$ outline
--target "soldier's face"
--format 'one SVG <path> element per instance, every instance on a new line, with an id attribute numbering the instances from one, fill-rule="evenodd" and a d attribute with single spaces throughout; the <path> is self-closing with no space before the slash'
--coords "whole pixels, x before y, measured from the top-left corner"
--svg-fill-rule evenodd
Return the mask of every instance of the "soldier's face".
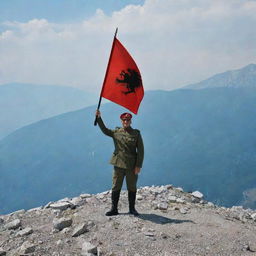
<path id="1" fill-rule="evenodd" d="M 123 128 L 127 128 L 130 127 L 131 123 L 131 119 L 123 119 L 121 120 Z"/>

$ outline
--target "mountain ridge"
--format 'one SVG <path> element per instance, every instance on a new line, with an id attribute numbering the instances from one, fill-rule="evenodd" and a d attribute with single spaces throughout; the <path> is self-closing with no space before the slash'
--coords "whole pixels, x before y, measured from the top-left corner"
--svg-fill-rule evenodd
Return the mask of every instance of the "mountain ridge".
<path id="1" fill-rule="evenodd" d="M 86 107 L 87 106 L 95 103 L 97 98 L 95 94 L 85 92 L 85 91 L 71 87 L 65 86 L 41 85 L 14 83 L 0 85 L 0 139 L 11 133 L 13 131 L 27 125 L 56 115 Z"/>
<path id="2" fill-rule="evenodd" d="M 240 69 L 238 69 L 232 70 L 217 74 L 205 80 L 201 81 L 197 83 L 192 84 L 182 87 L 185 89 L 201 89 L 205 88 L 224 87 L 232 87 L 236 88 L 245 87 L 256 87 L 256 64 L 252 63 Z"/>
<path id="3" fill-rule="evenodd" d="M 141 130 L 144 140 L 146 152 L 144 165 L 138 185 L 159 185 L 171 183 L 177 186 L 183 186 L 187 191 L 198 189 L 204 193 L 207 199 L 219 205 L 231 206 L 238 204 L 251 208 L 256 208 L 255 183 L 256 178 L 254 171 L 256 167 L 255 146 L 256 137 L 254 129 L 255 126 L 256 92 L 254 86 L 248 87 L 227 87 L 205 88 L 200 90 L 188 89 L 182 89 L 171 91 L 146 91 L 145 96 L 139 111 L 139 118 L 135 115 L 133 119 L 134 127 Z M 95 193 L 107 188 L 110 181 L 112 167 L 107 164 L 113 149 L 112 141 L 101 134 L 99 128 L 93 126 L 94 117 L 96 106 L 91 106 L 86 108 L 62 114 L 19 129 L 0 141 L 0 212 L 9 212 L 21 208 L 31 208 L 35 205 L 67 196 L 74 196 L 82 192 Z M 107 127 L 112 128 L 119 124 L 119 114 L 128 111 L 112 103 L 102 105 L 101 109 L 104 121 Z"/>
<path id="4" fill-rule="evenodd" d="M 245 90 L 240 88 L 210 88 L 202 90 L 186 90 L 146 92 L 140 111 L 140 118 L 134 117 L 133 123 L 135 128 L 141 130 L 145 146 L 145 161 L 139 181 L 140 186 L 153 184 L 158 185 L 172 182 L 176 186 L 183 186 L 187 191 L 199 189 L 206 195 L 206 199 L 226 206 L 241 204 L 244 199 L 243 193 L 254 188 L 255 152 L 254 148 L 255 134 L 253 129 L 256 125 L 253 111 L 256 107 L 256 96 L 254 89 Z M 74 196 L 82 192 L 95 193 L 107 188 L 110 182 L 112 166 L 107 165 L 113 149 L 112 141 L 101 133 L 99 128 L 93 126 L 95 106 L 76 111 L 42 121 L 21 129 L 0 141 L 0 168 L 2 177 L 0 181 L 2 190 L 0 194 L 1 212 L 9 212 L 19 208 L 28 207 L 67 196 Z M 120 112 L 126 111 L 112 103 L 102 105 L 102 116 L 107 127 L 112 128 L 118 125 Z M 255 201 L 246 200 L 247 207 L 253 208 Z M 8 197 L 12 197 L 12 202 L 8 201 Z M 223 180 L 220 184 L 217 179 Z"/>

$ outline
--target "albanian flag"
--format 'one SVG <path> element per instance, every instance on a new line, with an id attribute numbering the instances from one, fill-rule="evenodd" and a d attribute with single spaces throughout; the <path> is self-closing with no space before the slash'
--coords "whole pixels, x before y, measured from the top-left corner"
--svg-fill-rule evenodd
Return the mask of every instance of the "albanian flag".
<path id="1" fill-rule="evenodd" d="M 137 114 L 139 106 L 142 100 L 144 95 L 144 91 L 140 72 L 135 62 L 131 56 L 125 48 L 115 36 L 112 47 L 112 48 L 106 73 L 101 93 L 101 96 L 126 108 L 132 112 Z"/>

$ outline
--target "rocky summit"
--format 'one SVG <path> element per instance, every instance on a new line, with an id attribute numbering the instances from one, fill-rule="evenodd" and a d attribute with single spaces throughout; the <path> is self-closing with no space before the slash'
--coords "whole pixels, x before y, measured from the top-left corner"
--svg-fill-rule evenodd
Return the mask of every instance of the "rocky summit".
<path id="1" fill-rule="evenodd" d="M 171 185 L 154 187 L 143 187 L 138 189 L 136 207 L 140 214 L 138 217 L 128 214 L 128 208 L 127 191 L 122 191 L 119 204 L 119 215 L 111 217 L 105 216 L 105 212 L 111 207 L 110 191 L 94 195 L 88 194 L 82 194 L 74 199 L 66 198 L 34 209 L 17 211 L 7 215 L 0 215 L 0 255 L 14 256 L 27 255 L 76 256 L 84 255 L 91 256 L 95 255 L 110 256 L 144 256 L 152 255 L 157 256 L 210 255 L 215 256 L 256 255 L 256 211 L 236 206 L 229 208 L 220 207 L 204 200 L 203 194 L 198 191 L 191 193 L 184 192 L 182 188 L 176 188 Z"/>

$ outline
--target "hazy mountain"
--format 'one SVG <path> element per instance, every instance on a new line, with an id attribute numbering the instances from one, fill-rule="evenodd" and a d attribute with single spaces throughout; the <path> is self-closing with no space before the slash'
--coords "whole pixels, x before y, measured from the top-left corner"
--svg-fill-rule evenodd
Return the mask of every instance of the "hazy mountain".
<path id="1" fill-rule="evenodd" d="M 181 186 L 188 190 L 201 190 L 205 195 L 207 199 L 223 205 L 243 204 L 252 208 L 256 206 L 255 185 L 256 154 L 255 145 L 256 138 L 255 131 L 256 124 L 255 115 L 256 103 L 255 72 L 255 65 L 252 64 L 240 70 L 226 72 L 199 83 L 201 90 L 183 89 L 169 92 L 163 91 L 155 91 L 147 92 L 141 106 L 139 113 L 139 118 L 134 118 L 134 126 L 142 131 L 146 150 L 144 167 L 139 180 L 139 185 L 164 184 L 172 183 L 176 186 Z M 101 134 L 98 127 L 93 126 L 95 106 L 50 118 L 19 129 L 0 141 L 0 212 L 6 212 L 22 208 L 30 208 L 46 202 L 67 196 L 74 196 L 83 192 L 93 193 L 109 189 L 111 182 L 111 167 L 107 163 L 113 149 L 112 140 Z M 62 89 L 49 87 L 49 94 L 45 88 L 28 86 L 28 91 L 24 93 L 24 86 L 18 85 L 0 86 L 1 105 L 4 100 L 10 104 L 9 111 L 9 121 L 23 120 L 25 116 L 33 117 L 44 111 L 40 111 L 36 105 L 55 111 L 64 102 L 63 95 L 70 94 L 72 99 L 66 101 L 65 107 L 76 103 L 77 93 L 83 95 L 80 91 L 74 91 L 74 98 L 69 88 Z M 102 106 L 103 117 L 108 127 L 114 127 L 119 124 L 119 115 L 124 109 L 111 103 Z M 8 109 L 4 103 L 0 108 L 4 116 L 8 116 Z M 29 103 L 23 100 L 19 100 L 19 89 L 26 96 Z M 49 101 L 59 104 L 51 108 Z M 13 97 L 9 92 L 11 86 Z M 22 111 L 18 113 L 19 105 Z"/>
<path id="2" fill-rule="evenodd" d="M 13 83 L 0 86 L 0 139 L 17 129 L 34 122 L 70 111 L 77 110 L 96 103 L 97 101 L 97 96 L 93 94 L 77 89 L 71 87 L 61 86 L 37 85 L 27 84 Z"/>
<path id="3" fill-rule="evenodd" d="M 220 74 L 218 74 L 206 80 L 201 81 L 201 82 L 189 85 L 184 87 L 184 88 L 189 89 L 201 89 L 205 88 L 224 87 L 233 87 L 237 88 L 252 87 L 256 88 L 256 66 L 255 64 L 251 64 L 246 66 L 241 69 L 228 71 Z"/>
<path id="4" fill-rule="evenodd" d="M 147 92 L 141 106 L 138 117 L 134 117 L 133 126 L 141 130 L 144 139 L 145 149 L 145 161 L 138 185 L 149 185 L 172 184 L 176 186 L 181 186 L 187 190 L 200 190 L 205 195 L 206 199 L 222 205 L 228 206 L 243 203 L 243 192 L 255 188 L 256 172 L 256 135 L 255 130 L 256 88 L 213 88 L 198 90 L 155 91 Z M 112 167 L 107 164 L 113 149 L 112 140 L 101 133 L 98 127 L 93 126 L 95 106 L 83 109 L 38 122 L 18 130 L 0 141 L 0 212 L 6 212 L 21 208 L 29 208 L 43 204 L 49 201 L 86 192 L 94 193 L 110 189 Z M 124 110 L 112 103 L 102 105 L 103 118 L 108 127 L 113 128 L 119 124 L 119 114 Z M 254 202 L 249 205 L 255 207 Z"/>

